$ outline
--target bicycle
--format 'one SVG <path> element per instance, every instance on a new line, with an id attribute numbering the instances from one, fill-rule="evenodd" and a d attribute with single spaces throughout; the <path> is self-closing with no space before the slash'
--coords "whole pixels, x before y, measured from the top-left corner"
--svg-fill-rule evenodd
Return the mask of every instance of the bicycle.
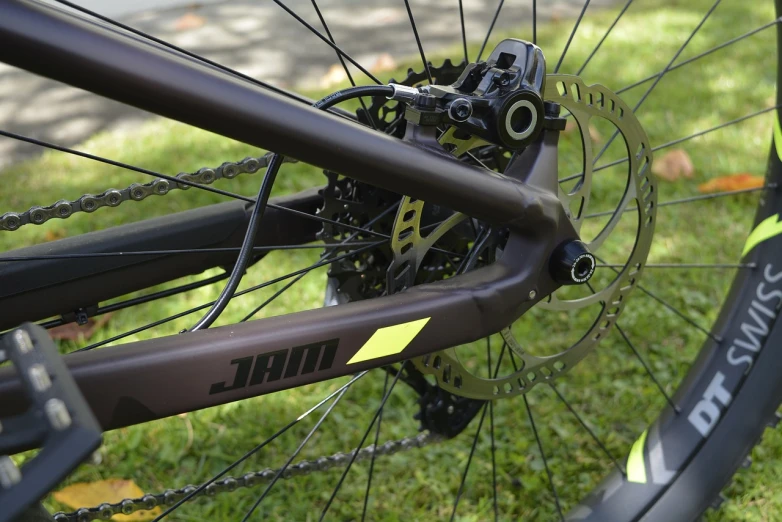
<path id="1" fill-rule="evenodd" d="M 676 60 L 721 2 L 714 2 L 662 71 L 636 84 L 652 84 L 633 107 L 608 88 L 579 78 L 594 52 L 575 76 L 558 73 L 590 2 L 584 4 L 554 70 L 537 40 L 536 11 L 531 41 L 504 39 L 482 60 L 501 2 L 476 60 L 470 61 L 462 16 L 464 62 L 433 66 L 426 60 L 409 2 L 404 2 L 424 68 L 399 82 L 383 83 L 337 45 L 314 1 L 324 34 L 279 0 L 274 1 L 334 50 L 352 82 L 348 62 L 377 85 L 349 87 L 316 101 L 278 89 L 63 0 L 77 14 L 31 0 L 7 0 L 0 8 L 0 61 L 273 152 L 172 176 L 2 130 L 1 135 L 131 170 L 154 180 L 0 216 L 0 229 L 9 235 L 32 226 L 161 197 L 178 190 L 205 191 L 236 200 L 16 249 L 0 254 L 0 326 L 5 357 L 14 363 L 0 373 L 0 454 L 43 447 L 21 470 L 8 458 L 1 460 L 3 516 L 11 520 L 36 503 L 100 444 L 101 432 L 337 378 L 348 380 L 206 482 L 53 515 L 54 520 L 94 520 L 164 506 L 159 520 L 191 500 L 259 486 L 264 490 L 240 501 L 245 520 L 260 512 L 279 480 L 346 465 L 319 517 L 337 508 L 345 518 L 367 517 L 375 457 L 433 444 L 446 448 L 477 419 L 478 425 L 450 514 L 454 520 L 485 417 L 491 424 L 492 492 L 488 516 L 500 517 L 494 430 L 495 410 L 520 394 L 551 493 L 551 515 L 562 520 L 693 520 L 709 507 L 775 417 L 782 393 L 778 375 L 782 361 L 773 350 L 782 334 L 775 320 L 782 302 L 779 225 L 779 103 L 654 147 L 635 113 L 662 79 L 673 70 L 777 25 L 778 18 L 680 63 Z M 756 218 L 737 264 L 701 265 L 738 271 L 711 330 L 645 287 L 643 273 L 672 265 L 648 262 L 660 206 L 759 191 Z M 775 135 L 766 180 L 760 187 L 658 202 L 661 185 L 652 173 L 652 152 L 767 112 L 774 115 Z M 578 372 L 584 358 L 605 343 L 610 332 L 628 346 L 665 405 L 620 461 L 571 406 L 558 385 Z M 615 468 L 584 498 L 568 506 L 561 500 L 526 394 L 549 387 Z M 706 335 L 696 360 L 672 396 L 617 321 L 640 292 Z M 222 285 L 214 301 L 85 346 L 61 359 L 46 329 L 152 303 L 211 285 Z M 352 451 L 298 462 L 302 450 L 351 388 L 373 370 L 384 376 L 379 405 Z M 307 273 L 328 266 L 325 303 L 330 306 L 247 322 Z M 324 406 L 326 411 L 281 465 L 232 477 L 228 473 Z M 314 247 L 324 253 L 306 268 L 239 290 L 244 274 L 275 252 Z M 380 421 L 405 423 L 384 409 L 401 380 L 410 394 L 422 433 L 379 445 Z M 325 186 L 271 198 L 288 157 L 326 172 Z M 364 459 L 370 461 L 363 504 L 351 507 L 333 504 L 350 468 Z M 238 323 L 210 328 L 235 298 L 286 283 Z M 95 349 L 204 309 L 205 315 L 181 333 Z M 212 184 L 259 172 L 265 171 L 256 195 L 247 197 Z M 140 291 L 219 267 L 225 272 L 139 295 Z M 600 120 L 611 136 L 599 150 L 589 128 Z M 634 0 L 627 0 L 599 43 L 599 48 Z M 569 319 L 562 335 L 543 316 Z M 339 103 L 361 100 L 355 112 L 337 107 Z M 624 155 L 606 165 L 597 162 L 617 151 Z M 575 336 L 564 349 L 556 345 L 567 333 Z M 566 149 L 578 157 L 569 162 L 560 157 Z"/>

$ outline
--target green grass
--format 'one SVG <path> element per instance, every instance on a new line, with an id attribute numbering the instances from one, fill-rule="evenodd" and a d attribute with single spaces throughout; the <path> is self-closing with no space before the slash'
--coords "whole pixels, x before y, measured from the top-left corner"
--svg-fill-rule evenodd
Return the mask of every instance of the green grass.
<path id="1" fill-rule="evenodd" d="M 65 483 L 116 477 L 133 479 L 147 492 L 203 481 L 343 383 L 343 379 L 106 433 L 101 466 L 83 464 Z M 666 75 L 638 115 L 654 146 L 771 105 L 774 96 L 773 29 Z M 615 457 L 623 457 L 645 426 L 655 418 L 664 401 L 616 332 L 556 385 L 593 427 Z M 395 455 L 376 462 L 370 520 L 418 520 L 448 518 L 477 425 L 475 421 L 460 437 L 427 450 Z M 707 1 L 636 1 L 583 75 L 587 83 L 599 82 L 614 90 L 663 69 L 711 3 Z M 737 262 L 758 197 L 747 195 L 661 209 L 649 263 Z M 170 121 L 152 120 L 134 131 L 96 135 L 78 148 L 171 175 L 259 154 L 254 148 Z M 545 520 L 556 519 L 545 472 L 521 399 L 497 401 L 494 412 L 498 499 L 502 519 Z M 40 158 L 3 171 L 2 211 L 16 210 L 145 180 L 139 175 L 58 153 L 46 153 Z M 541 386 L 528 395 L 564 508 L 574 506 L 612 466 L 550 390 Z M 764 173 L 771 131 L 769 114 L 681 144 L 696 165 L 695 179 L 659 183 L 660 202 L 697 194 L 696 185 L 711 178 L 739 172 Z M 704 336 L 637 290 L 620 321 L 669 393 L 676 389 Z M 734 499 L 706 520 L 775 520 L 782 517 L 782 496 L 773 488 L 782 479 L 782 436 L 771 430 L 753 453 L 753 467 L 740 471 L 727 493 Z M 195 189 L 137 203 L 0 235 L 1 250 L 222 201 L 221 197 Z M 647 270 L 641 283 L 704 326 L 713 321 L 733 275 L 731 270 Z M 382 393 L 383 379 L 379 372 L 356 384 L 301 455 L 306 458 L 348 450 L 357 444 Z M 333 471 L 279 483 L 263 506 L 268 520 L 316 520 L 341 472 Z M 687 58 L 773 19 L 772 3 L 724 1 L 681 56 Z M 589 316 L 537 310 L 513 327 L 532 353 L 553 353 L 579 335 Z M 488 520 L 492 512 L 491 453 L 487 418 L 459 507 L 460 520 Z M 221 288 L 211 286 L 174 299 L 118 313 L 91 341 L 102 339 L 215 298 Z M 170 517 L 174 520 L 234 520 L 250 506 L 259 492 L 244 491 L 212 501 L 198 501 Z M 416 433 L 416 397 L 401 384 L 389 401 L 382 423 L 381 442 Z M 325 268 L 305 277 L 258 316 L 271 316 L 321 306 Z M 575 73 L 615 16 L 614 9 L 587 12 L 561 70 Z M 274 253 L 248 271 L 243 288 L 311 264 L 318 258 L 318 251 Z M 332 508 L 332 520 L 360 519 L 368 463 L 355 464 Z M 280 466 L 316 420 L 308 419 L 236 471 Z M 290 193 L 323 183 L 323 174 L 304 164 L 284 166 L 275 193 Z M 539 26 L 539 42 L 552 69 L 574 21 L 567 19 Z M 615 205 L 622 182 L 620 169 L 610 169 L 595 175 L 593 211 Z M 219 323 L 234 322 L 281 287 L 277 285 L 233 301 Z M 562 137 L 560 174 L 578 173 L 580 160 L 576 133 Z M 193 314 L 127 340 L 177 333 L 197 320 Z M 261 179 L 256 175 L 219 183 L 218 187 L 253 195 Z M 605 246 L 611 261 L 619 262 L 632 223 L 623 223 L 617 242 Z M 485 364 L 476 347 L 459 349 L 471 357 L 467 366 L 478 368 Z M 646 87 L 635 88 L 622 96 L 632 107 Z M 606 153 L 606 161 L 620 156 L 620 142 Z M 612 132 L 608 126 L 596 125 L 605 140 Z M 506 36 L 529 37 L 526 33 L 496 35 L 493 43 Z M 46 505 L 54 510 L 64 508 L 49 498 Z M 80 343 L 65 343 L 65 351 Z"/>

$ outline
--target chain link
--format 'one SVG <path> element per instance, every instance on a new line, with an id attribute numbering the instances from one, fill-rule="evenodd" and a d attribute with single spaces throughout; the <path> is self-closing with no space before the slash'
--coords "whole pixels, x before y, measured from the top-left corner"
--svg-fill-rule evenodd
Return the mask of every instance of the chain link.
<path id="1" fill-rule="evenodd" d="M 0 230 L 14 231 L 28 224 L 40 225 L 52 219 L 65 219 L 78 212 L 91 213 L 102 207 L 116 207 L 126 201 L 141 201 L 151 196 L 163 196 L 177 189 L 186 190 L 192 187 L 188 184 L 172 182 L 166 179 L 157 178 L 147 183 L 135 183 L 123 189 L 108 189 L 99 194 L 85 194 L 73 201 L 61 200 L 49 206 L 34 206 L 25 212 L 7 212 L 0 216 Z M 268 153 L 258 158 L 248 157 L 238 162 L 226 162 L 215 168 L 202 168 L 193 173 L 179 173 L 176 177 L 181 180 L 202 185 L 209 185 L 220 179 L 232 179 L 243 174 L 253 174 L 268 166 L 272 153 Z M 286 158 L 287 163 L 296 161 Z"/>
<path id="2" fill-rule="evenodd" d="M 114 503 L 104 503 L 98 506 L 81 508 L 71 513 L 58 512 L 54 516 L 54 522 L 89 522 L 95 520 L 109 520 L 113 515 L 120 514 L 129 515 L 140 510 L 149 510 L 159 506 L 163 507 L 172 505 L 199 488 L 194 485 L 188 485 L 178 489 L 170 489 L 161 493 L 144 495 L 138 498 L 124 500 Z M 240 488 L 249 488 L 270 482 L 280 470 L 267 468 L 259 471 L 248 472 L 239 477 L 226 477 L 210 484 L 189 500 L 204 496 L 213 497 L 219 494 L 232 492 Z M 384 456 L 422 447 L 439 441 L 443 438 L 425 431 L 415 436 L 386 442 L 376 448 L 373 444 L 359 450 L 355 462 L 369 459 L 373 456 Z M 321 472 L 347 464 L 357 450 L 346 453 L 337 453 L 312 460 L 303 460 L 288 467 L 280 477 L 286 479 L 304 475 L 314 472 Z"/>

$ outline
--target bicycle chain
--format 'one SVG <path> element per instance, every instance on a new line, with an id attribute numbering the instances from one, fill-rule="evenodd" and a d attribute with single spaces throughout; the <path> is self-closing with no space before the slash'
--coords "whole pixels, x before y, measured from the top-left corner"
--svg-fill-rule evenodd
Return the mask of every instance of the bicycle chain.
<path id="1" fill-rule="evenodd" d="M 171 181 L 161 178 L 157 178 L 147 183 L 134 183 L 123 189 L 108 189 L 100 194 L 85 194 L 73 201 L 61 200 L 49 206 L 34 206 L 25 212 L 7 212 L 0 216 L 0 230 L 14 231 L 28 224 L 40 225 L 52 219 L 65 219 L 78 212 L 91 213 L 102 207 L 116 207 L 126 201 L 141 201 L 152 195 L 164 196 L 174 190 L 188 190 L 193 185 Z M 209 185 L 220 179 L 232 179 L 243 174 L 252 174 L 267 167 L 273 153 L 268 153 L 257 158 L 249 157 L 236 162 L 226 162 L 215 168 L 204 167 L 193 173 L 180 172 L 175 178 L 199 185 Z M 285 162 L 295 162 L 296 160 L 286 158 Z"/>
<path id="2" fill-rule="evenodd" d="M 58 512 L 53 517 L 55 522 L 89 522 L 95 520 L 109 520 L 113 515 L 120 514 L 129 515 L 140 510 L 149 510 L 159 506 L 171 506 L 200 488 L 194 485 L 187 485 L 178 489 L 170 489 L 161 493 L 144 495 L 138 498 L 127 499 L 114 503 L 104 503 L 98 506 L 87 508 L 82 508 L 70 513 Z M 188 501 L 204 495 L 211 497 L 227 492 L 232 492 L 240 488 L 248 488 L 270 482 L 279 473 L 279 469 L 267 468 L 263 470 L 245 473 L 240 477 L 226 477 L 210 484 L 191 497 Z M 355 458 L 356 462 L 365 460 L 375 456 L 383 456 L 420 448 L 439 441 L 443 438 L 425 431 L 415 436 L 386 442 L 376 448 L 372 445 L 360 449 Z M 290 466 L 282 473 L 281 478 L 287 479 L 308 474 L 315 471 L 325 471 L 347 463 L 357 450 L 346 453 L 336 453 L 330 456 L 324 456 L 312 461 L 304 460 Z"/>

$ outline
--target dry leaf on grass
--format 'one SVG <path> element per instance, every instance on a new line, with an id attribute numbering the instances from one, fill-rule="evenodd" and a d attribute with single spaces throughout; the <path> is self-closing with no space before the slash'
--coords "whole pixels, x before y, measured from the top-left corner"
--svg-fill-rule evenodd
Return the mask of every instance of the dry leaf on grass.
<path id="1" fill-rule="evenodd" d="M 333 64 L 329 69 L 326 74 L 322 77 L 320 83 L 320 87 L 325 89 L 337 84 L 341 83 L 347 80 L 347 75 L 344 69 L 341 64 Z"/>
<path id="2" fill-rule="evenodd" d="M 174 22 L 174 29 L 177 31 L 184 31 L 192 29 L 201 28 L 205 23 L 205 18 L 194 13 L 186 13 Z"/>
<path id="3" fill-rule="evenodd" d="M 96 319 L 90 317 L 85 325 L 80 325 L 74 322 L 51 328 L 48 332 L 51 337 L 56 340 L 88 340 L 102 327 L 107 324 L 112 314 L 107 312 Z"/>
<path id="4" fill-rule="evenodd" d="M 380 73 L 397 69 L 397 63 L 389 53 L 381 53 L 369 68 L 369 71 L 373 73 Z"/>
<path id="5" fill-rule="evenodd" d="M 654 160 L 652 168 L 652 172 L 660 178 L 670 181 L 675 181 L 682 177 L 687 178 L 692 178 L 694 171 L 694 166 L 687 152 L 682 149 L 674 149 Z"/>
<path id="6" fill-rule="evenodd" d="M 703 193 L 721 192 L 762 187 L 764 184 L 764 177 L 747 173 L 739 173 L 737 174 L 727 175 L 712 179 L 698 186 L 698 190 Z"/>
<path id="7" fill-rule="evenodd" d="M 131 480 L 115 479 L 109 479 L 88 483 L 75 483 L 53 494 L 55 500 L 74 509 L 89 506 L 96 506 L 105 502 L 115 503 L 127 498 L 137 498 L 143 496 L 144 492 Z M 161 512 L 161 507 L 156 507 L 151 510 L 139 511 L 129 515 L 118 514 L 113 516 L 111 520 L 130 522 L 143 522 L 155 519 Z"/>
<path id="8" fill-rule="evenodd" d="M 54 229 L 49 229 L 45 231 L 44 237 L 46 241 L 53 241 L 61 239 L 67 236 L 67 234 L 65 230 L 61 228 L 52 228 Z"/>
<path id="9" fill-rule="evenodd" d="M 588 129 L 590 138 L 593 143 L 600 143 L 602 140 L 602 136 L 596 128 L 589 124 Z M 570 134 L 578 129 L 578 124 L 573 120 L 568 119 L 564 130 L 564 134 Z"/>

